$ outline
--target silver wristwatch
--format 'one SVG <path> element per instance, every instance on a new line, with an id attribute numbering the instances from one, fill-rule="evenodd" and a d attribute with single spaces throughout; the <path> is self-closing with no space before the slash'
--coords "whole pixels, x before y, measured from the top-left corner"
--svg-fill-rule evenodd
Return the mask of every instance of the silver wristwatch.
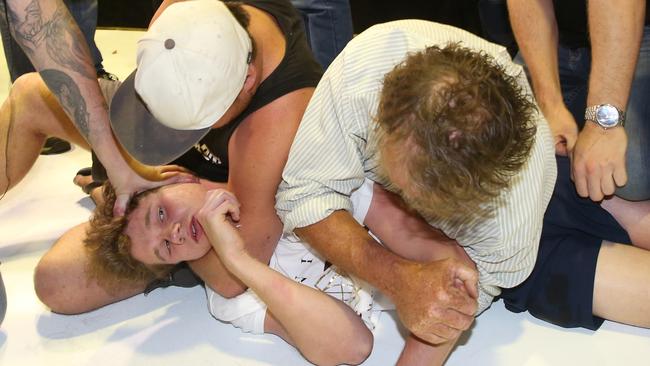
<path id="1" fill-rule="evenodd" d="M 584 116 L 585 120 L 594 122 L 601 126 L 602 128 L 607 129 L 619 126 L 623 127 L 625 120 L 625 112 L 610 104 L 601 104 L 592 106 L 586 108 Z"/>

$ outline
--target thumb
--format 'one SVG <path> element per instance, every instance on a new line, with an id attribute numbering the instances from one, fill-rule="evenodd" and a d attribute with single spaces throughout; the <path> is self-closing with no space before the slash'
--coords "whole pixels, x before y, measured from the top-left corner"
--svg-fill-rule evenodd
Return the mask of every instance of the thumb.
<path id="1" fill-rule="evenodd" d="M 113 216 L 115 217 L 119 217 L 124 215 L 126 210 L 126 208 L 131 198 L 131 196 L 127 193 L 122 193 L 124 194 L 119 194 L 117 195 L 113 209 Z"/>
<path id="2" fill-rule="evenodd" d="M 613 177 L 616 184 L 616 185 L 620 187 L 625 185 L 627 182 L 627 174 L 625 165 L 624 161 L 623 164 L 619 166 L 615 167 L 615 169 L 613 173 Z"/>
<path id="3" fill-rule="evenodd" d="M 474 299 L 478 299 L 478 290 L 477 286 L 478 280 L 478 273 L 473 269 L 469 267 L 462 264 L 458 264 L 455 269 L 454 277 L 456 281 L 462 282 L 469 295 Z"/>
<path id="4" fill-rule="evenodd" d="M 573 134 L 570 133 L 565 136 L 565 141 L 566 145 L 567 155 L 571 155 L 575 146 L 577 140 L 577 136 Z"/>

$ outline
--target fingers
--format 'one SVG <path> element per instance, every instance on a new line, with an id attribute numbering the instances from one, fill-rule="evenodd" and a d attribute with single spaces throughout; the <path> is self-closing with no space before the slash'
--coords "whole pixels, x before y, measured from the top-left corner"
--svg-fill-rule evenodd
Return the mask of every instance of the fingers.
<path id="1" fill-rule="evenodd" d="M 587 187 L 587 196 L 595 201 L 599 201 L 603 199 L 602 185 L 607 185 L 606 181 L 609 178 L 603 175 L 603 171 L 600 167 L 596 167 L 591 169 L 590 174 L 586 177 Z"/>
<path id="2" fill-rule="evenodd" d="M 454 280 L 462 282 L 467 293 L 472 299 L 478 299 L 478 272 L 472 268 L 461 263 L 459 263 L 455 269 Z M 473 315 L 475 311 L 471 311 L 471 315 Z"/>
<path id="3" fill-rule="evenodd" d="M 466 307 L 462 306 L 458 307 L 452 307 L 445 310 L 443 314 L 443 318 L 447 326 L 451 328 L 459 331 L 463 331 L 469 328 L 469 326 L 473 323 L 474 319 L 474 315 L 476 312 L 476 301 L 472 301 L 468 303 L 472 307 Z"/>
<path id="4" fill-rule="evenodd" d="M 206 200 L 202 209 L 201 212 L 210 216 L 217 215 L 225 216 L 229 214 L 233 221 L 239 221 L 240 216 L 239 203 L 235 196 L 230 192 L 222 189 L 210 190 L 206 195 Z"/>
<path id="5" fill-rule="evenodd" d="M 603 130 L 591 123 L 583 128 L 575 145 L 575 150 L 571 152 L 571 176 L 574 181 L 577 193 L 582 197 L 588 197 L 594 201 L 600 201 L 606 196 L 614 194 L 616 187 L 624 185 L 627 181 L 627 176 L 625 164 L 625 159 L 627 143 L 627 136 L 624 129 L 615 128 L 607 130 Z"/>
<path id="6" fill-rule="evenodd" d="M 424 318 L 418 323 L 412 325 L 409 330 L 418 337 L 433 344 L 439 344 L 459 337 L 461 333 L 470 327 L 474 320 L 474 316 L 470 316 L 461 313 L 456 310 L 450 308 L 441 312 L 436 315 L 430 314 Z"/>
<path id="7" fill-rule="evenodd" d="M 592 200 L 597 201 L 602 200 L 606 196 L 611 195 L 615 192 L 616 185 L 614 181 L 614 176 L 613 167 L 609 166 L 602 169 L 600 182 L 594 182 L 596 183 L 600 183 L 598 187 L 594 187 L 593 191 L 595 192 L 595 195 L 592 194 L 592 190 L 590 188 L 590 196 Z M 597 198 L 600 197 L 600 199 Z"/>
<path id="8" fill-rule="evenodd" d="M 114 217 L 119 217 L 123 216 L 126 210 L 126 208 L 131 197 L 129 194 L 118 194 L 116 198 L 115 203 L 113 209 L 113 213 Z"/>
<path id="9" fill-rule="evenodd" d="M 602 192 L 605 196 L 609 196 L 615 194 L 616 187 L 623 186 L 627 183 L 627 174 L 624 160 L 616 164 L 610 165 L 604 174 L 603 178 L 601 181 L 601 188 Z"/>
<path id="10" fill-rule="evenodd" d="M 604 166 L 594 165 L 588 169 L 574 164 L 572 170 L 577 193 L 582 197 L 588 197 L 592 200 L 597 202 L 602 200 L 606 196 L 614 194 L 617 186 L 621 186 L 625 184 L 627 180 L 627 175 L 624 163 L 621 167 L 617 167 L 610 164 Z"/>
<path id="11" fill-rule="evenodd" d="M 613 176 L 616 186 L 624 186 L 627 182 L 628 178 L 627 173 L 625 161 L 625 156 L 623 156 L 623 158 L 619 161 L 618 161 L 614 167 Z"/>
<path id="12" fill-rule="evenodd" d="M 589 192 L 586 174 L 583 172 L 583 168 L 579 166 L 572 160 L 571 178 L 575 181 L 574 182 L 578 195 L 582 197 L 589 197 Z"/>
<path id="13" fill-rule="evenodd" d="M 462 334 L 463 330 L 460 330 L 441 323 L 440 323 L 431 329 L 431 332 L 421 333 L 420 334 L 414 333 L 417 337 L 427 342 L 435 345 L 443 343 L 458 338 Z"/>
<path id="14" fill-rule="evenodd" d="M 451 288 L 449 294 L 451 297 L 449 303 L 448 310 L 458 314 L 459 315 L 446 320 L 447 324 L 457 329 L 464 330 L 470 324 L 473 319 L 477 309 L 477 300 L 468 293 L 465 286 Z"/>
<path id="15" fill-rule="evenodd" d="M 574 149 L 575 145 L 577 141 L 577 134 L 574 130 L 574 133 L 570 133 L 565 135 L 565 142 L 566 154 L 563 156 L 570 156 Z"/>
<path id="16" fill-rule="evenodd" d="M 608 187 L 607 177 L 602 176 L 601 169 L 592 169 L 590 174 L 585 174 L 584 169 L 574 168 L 573 171 L 574 182 L 578 195 L 584 198 L 589 198 L 594 201 L 598 201 L 602 200 L 604 196 L 603 191 L 603 187 Z"/>
<path id="17" fill-rule="evenodd" d="M 566 141 L 556 141 L 555 146 L 555 151 L 556 155 L 563 156 L 568 156 L 569 152 L 566 143 Z"/>

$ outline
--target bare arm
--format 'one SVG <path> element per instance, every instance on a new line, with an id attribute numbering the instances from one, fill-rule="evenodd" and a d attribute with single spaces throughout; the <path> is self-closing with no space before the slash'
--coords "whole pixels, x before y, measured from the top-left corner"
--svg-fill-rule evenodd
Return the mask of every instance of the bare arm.
<path id="1" fill-rule="evenodd" d="M 268 312 L 273 315 L 266 321 L 265 330 L 279 335 L 297 348 L 310 361 L 316 364 L 360 364 L 368 355 L 372 346 L 372 335 L 357 315 L 345 304 L 319 291 L 289 279 L 248 254 L 238 230 L 230 223 L 229 216 L 235 218 L 239 217 L 239 206 L 237 200 L 228 192 L 221 189 L 210 192 L 203 208 L 199 214 L 199 218 L 216 252 L 230 272 L 253 290 L 268 307 Z M 279 324 L 273 325 L 275 319 Z"/>
<path id="2" fill-rule="evenodd" d="M 313 90 L 311 87 L 293 92 L 282 97 L 251 115 L 238 129 L 231 140 L 229 149 L 230 165 L 230 173 L 228 187 L 238 198 L 242 206 L 240 233 L 246 245 L 246 249 L 250 255 L 263 263 L 268 263 L 282 232 L 282 225 L 275 211 L 275 195 L 292 141 Z M 191 263 L 192 269 L 215 291 L 226 297 L 236 296 L 245 290 L 246 286 L 229 273 L 214 253 L 210 252 L 206 256 L 197 261 Z"/>
<path id="3" fill-rule="evenodd" d="M 7 2 L 12 34 L 41 74 L 44 81 L 57 98 L 65 111 L 72 120 L 81 134 L 93 145 L 101 146 L 102 138 L 111 133 L 108 121 L 107 107 L 99 89 L 95 72 L 86 43 L 78 27 L 62 1 L 16 0 Z"/>
<path id="4" fill-rule="evenodd" d="M 449 259 L 427 263 L 419 263 L 403 259 L 380 245 L 352 217 L 347 211 L 336 211 L 318 223 L 294 230 L 298 235 L 326 258 L 344 271 L 355 275 L 374 285 L 393 300 L 396 306 L 400 319 L 407 328 L 420 337 L 432 343 L 439 343 L 455 338 L 472 323 L 476 307 L 477 289 L 476 291 L 477 273 L 454 259 Z M 462 286 L 472 289 L 471 296 L 464 290 Z"/>
<path id="5" fill-rule="evenodd" d="M 160 180 L 177 176 L 175 172 L 169 169 L 146 167 L 124 158 L 113 136 L 109 123 L 107 107 L 98 85 L 94 68 L 86 42 L 73 18 L 61 0 L 50 1 L 40 0 L 7 0 L 10 27 L 13 35 L 40 74 L 45 83 L 55 96 L 80 133 L 89 143 L 107 169 L 110 179 L 116 187 L 118 198 L 116 205 L 116 213 L 121 214 L 133 192 L 163 184 L 162 182 L 154 183 L 142 178 L 131 169 L 130 164 L 142 174 L 153 180 Z M 171 179 L 164 183 L 171 183 Z"/>
<path id="6" fill-rule="evenodd" d="M 588 16 L 592 55 L 592 64 L 589 82 L 589 93 L 587 99 L 587 106 L 605 103 L 613 104 L 622 110 L 626 109 L 643 31 L 646 1 L 640 0 L 626 0 L 614 2 L 603 0 L 589 0 L 588 5 Z M 603 196 L 613 194 L 616 187 L 624 185 L 627 181 L 625 162 L 625 155 L 627 147 L 627 136 L 624 129 L 619 127 L 606 130 L 588 121 L 581 132 L 573 155 L 572 172 L 578 193 L 582 196 L 597 201 L 602 200 Z"/>
<path id="7" fill-rule="evenodd" d="M 642 0 L 624 0 L 613 3 L 606 0 L 589 0 L 588 5 L 589 31 L 591 40 L 592 56 L 592 65 L 589 84 L 589 90 L 588 105 L 608 102 L 623 107 L 627 105 L 631 85 L 638 57 L 640 44 L 643 32 L 646 1 Z"/>
<path id="8" fill-rule="evenodd" d="M 427 262 L 449 258 L 455 258 L 475 269 L 474 264 L 463 248 L 454 240 L 450 239 L 440 231 L 432 227 L 416 213 L 409 209 L 398 195 L 387 191 L 378 184 L 373 184 L 373 192 L 371 204 L 365 219 L 364 223 L 381 241 L 384 246 L 406 259 L 421 262 Z"/>
<path id="9" fill-rule="evenodd" d="M 440 231 L 432 227 L 416 213 L 408 209 L 403 201 L 399 196 L 383 189 L 381 185 L 374 183 L 372 199 L 364 224 L 381 240 L 382 244 L 401 257 L 418 262 L 428 262 L 450 258 L 455 258 L 469 267 L 475 269 L 475 264 L 460 245 L 456 241 L 449 238 Z M 430 344 L 419 339 L 411 334 L 407 338 L 405 347 L 400 356 L 398 364 L 403 365 L 442 365 L 456 342 L 457 338 L 438 345 Z"/>
<path id="10" fill-rule="evenodd" d="M 511 23 L 520 51 L 524 58 L 530 74 L 536 99 L 552 130 L 557 154 L 566 156 L 572 151 L 578 137 L 578 128 L 576 122 L 564 103 L 560 83 L 558 67 L 558 30 L 552 0 L 507 0 Z"/>

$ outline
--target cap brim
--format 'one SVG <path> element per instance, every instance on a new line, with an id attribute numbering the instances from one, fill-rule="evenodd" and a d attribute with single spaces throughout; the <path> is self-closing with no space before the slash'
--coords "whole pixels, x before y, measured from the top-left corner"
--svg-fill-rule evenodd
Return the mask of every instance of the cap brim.
<path id="1" fill-rule="evenodd" d="M 210 127 L 198 130 L 180 130 L 169 128 L 158 121 L 148 110 L 145 104 L 135 90 L 134 84 L 135 76 L 135 70 L 120 86 L 112 99 L 110 109 L 110 121 L 114 134 L 119 142 L 129 154 L 142 163 L 150 165 L 165 165 L 182 155 L 210 131 Z"/>

